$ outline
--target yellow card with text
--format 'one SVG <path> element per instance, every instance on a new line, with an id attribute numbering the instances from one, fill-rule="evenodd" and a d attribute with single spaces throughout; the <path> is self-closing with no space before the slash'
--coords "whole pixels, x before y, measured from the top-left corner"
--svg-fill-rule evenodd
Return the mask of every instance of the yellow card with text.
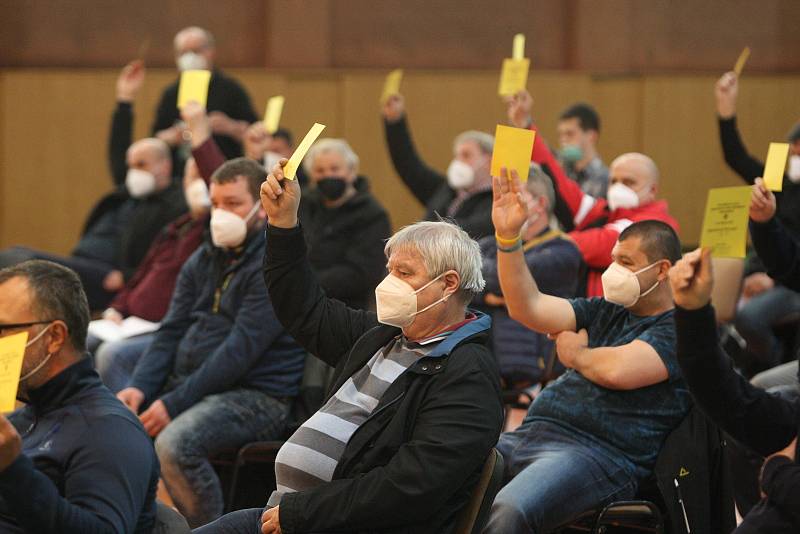
<path id="1" fill-rule="evenodd" d="M 733 70 L 736 74 L 737 78 L 740 77 L 744 67 L 749 57 L 750 53 L 750 47 L 745 47 L 739 56 L 736 62 Z"/>
<path id="2" fill-rule="evenodd" d="M 264 127 L 267 133 L 271 135 L 275 133 L 278 130 L 284 104 L 285 100 L 285 96 L 279 95 L 270 98 L 268 101 L 264 118 Z"/>
<path id="3" fill-rule="evenodd" d="M 400 93 L 400 86 L 403 75 L 403 69 L 395 69 L 387 75 L 384 85 L 380 101 L 381 104 L 385 103 L 391 96 L 396 95 Z"/>
<path id="4" fill-rule="evenodd" d="M 767 188 L 772 191 L 782 191 L 783 180 L 789 151 L 789 143 L 770 143 L 763 176 L 764 181 Z"/>
<path id="5" fill-rule="evenodd" d="M 517 171 L 522 182 L 527 182 L 535 135 L 535 131 L 501 125 L 497 125 L 491 164 L 491 176 L 501 176 L 501 167 L 507 167 L 510 176 L 511 169 Z"/>
<path id="6" fill-rule="evenodd" d="M 518 60 L 524 59 L 525 38 L 524 34 L 519 33 L 515 35 L 513 41 L 512 54 L 512 58 Z"/>
<path id="7" fill-rule="evenodd" d="M 0 338 L 0 412 L 4 413 L 13 411 L 15 408 L 17 391 L 28 335 L 27 331 L 21 333 Z"/>
<path id="8" fill-rule="evenodd" d="M 325 125 L 316 122 L 305 136 L 292 155 L 283 170 L 286 178 L 291 180 L 295 179 L 296 173 L 303 158 L 318 137 L 325 128 Z"/>
<path id="9" fill-rule="evenodd" d="M 189 101 L 196 101 L 205 109 L 207 102 L 208 90 L 211 76 L 211 72 L 207 70 L 188 70 L 182 72 L 180 78 L 177 102 L 177 108 L 182 109 Z"/>
<path id="10" fill-rule="evenodd" d="M 526 58 L 521 59 L 508 58 L 504 59 L 499 83 L 498 92 L 499 96 L 511 96 L 522 90 L 526 89 L 530 60 Z"/>
<path id="11" fill-rule="evenodd" d="M 701 236 L 700 247 L 711 247 L 713 257 L 744 258 L 746 254 L 746 248 L 751 190 L 750 186 L 716 188 L 709 190 L 707 200 Z"/>

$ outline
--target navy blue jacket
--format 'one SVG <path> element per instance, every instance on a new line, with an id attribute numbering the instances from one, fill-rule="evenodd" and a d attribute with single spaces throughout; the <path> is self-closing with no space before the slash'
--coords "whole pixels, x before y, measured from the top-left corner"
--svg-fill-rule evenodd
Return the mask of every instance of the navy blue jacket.
<path id="1" fill-rule="evenodd" d="M 145 393 L 146 404 L 161 398 L 173 419 L 206 396 L 239 388 L 257 389 L 275 397 L 289 397 L 297 394 L 301 378 L 305 354 L 277 319 L 263 280 L 261 269 L 265 240 L 263 231 L 258 230 L 251 232 L 240 251 L 227 251 L 205 242 L 187 261 L 181 270 L 169 309 L 154 340 L 137 365 L 131 384 Z"/>
<path id="2" fill-rule="evenodd" d="M 8 417 L 23 439 L 23 453 L 0 474 L 0 532 L 42 534 L 151 533 L 155 522 L 155 495 L 160 469 L 152 444 L 139 421 L 102 383 L 88 357 L 69 367 L 45 384 L 30 393 L 31 403 Z"/>

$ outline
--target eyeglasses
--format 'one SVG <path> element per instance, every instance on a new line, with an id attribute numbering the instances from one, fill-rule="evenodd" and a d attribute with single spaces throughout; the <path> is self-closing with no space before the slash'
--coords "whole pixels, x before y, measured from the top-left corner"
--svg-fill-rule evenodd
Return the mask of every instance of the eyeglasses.
<path id="1" fill-rule="evenodd" d="M 24 328 L 35 325 L 42 324 L 46 324 L 52 322 L 52 319 L 47 321 L 36 321 L 23 323 L 5 324 L 0 324 L 0 335 L 5 330 Z"/>

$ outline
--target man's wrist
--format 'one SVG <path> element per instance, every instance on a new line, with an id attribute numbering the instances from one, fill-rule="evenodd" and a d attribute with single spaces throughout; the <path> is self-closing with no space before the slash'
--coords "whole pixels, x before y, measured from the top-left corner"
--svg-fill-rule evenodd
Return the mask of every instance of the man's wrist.
<path id="1" fill-rule="evenodd" d="M 292 229 L 297 227 L 299 222 L 296 216 L 293 218 L 268 219 L 269 226 L 282 229 Z"/>

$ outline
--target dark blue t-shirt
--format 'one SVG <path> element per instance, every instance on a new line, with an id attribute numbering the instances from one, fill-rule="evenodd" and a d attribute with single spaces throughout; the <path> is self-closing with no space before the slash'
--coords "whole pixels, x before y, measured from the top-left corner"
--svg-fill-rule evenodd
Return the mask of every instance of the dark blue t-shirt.
<path id="1" fill-rule="evenodd" d="M 576 330 L 587 329 L 590 348 L 620 346 L 638 340 L 648 343 L 659 355 L 668 370 L 669 378 L 657 384 L 633 390 L 611 390 L 591 382 L 572 368 L 541 392 L 530 409 L 528 418 L 551 421 L 607 447 L 613 452 L 620 453 L 637 467 L 640 473 L 651 471 L 665 436 L 677 426 L 686 414 L 691 402 L 688 389 L 681 376 L 675 349 L 676 336 L 672 310 L 655 316 L 643 317 L 633 315 L 623 307 L 608 302 L 602 298 L 570 300 L 576 316 Z"/>

